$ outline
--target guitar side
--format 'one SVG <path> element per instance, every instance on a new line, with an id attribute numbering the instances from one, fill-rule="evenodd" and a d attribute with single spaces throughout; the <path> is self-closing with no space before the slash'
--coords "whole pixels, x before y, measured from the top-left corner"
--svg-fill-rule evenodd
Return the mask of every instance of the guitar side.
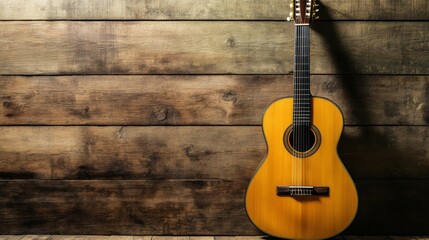
<path id="1" fill-rule="evenodd" d="M 312 97 L 312 123 L 318 130 L 321 136 L 319 149 L 305 159 L 294 157 L 286 148 L 284 142 L 284 134 L 287 128 L 292 124 L 293 104 L 293 98 L 285 98 L 278 100 L 269 106 L 264 115 L 263 124 L 264 133 L 268 148 L 268 153 L 253 177 L 246 192 L 246 210 L 251 221 L 261 230 L 273 236 L 291 239 L 318 239 L 331 237 L 341 232 L 352 222 L 357 210 L 358 200 L 356 188 L 351 178 L 337 154 L 337 144 L 343 129 L 343 117 L 341 112 L 335 104 L 325 98 Z M 277 196 L 276 186 L 286 186 L 295 185 L 319 186 L 329 186 L 329 196 Z"/>

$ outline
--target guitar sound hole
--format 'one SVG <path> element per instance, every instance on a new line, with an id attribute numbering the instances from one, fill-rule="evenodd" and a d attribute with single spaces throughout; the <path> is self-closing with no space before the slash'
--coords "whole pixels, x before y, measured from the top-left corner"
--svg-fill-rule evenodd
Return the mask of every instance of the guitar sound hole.
<path id="1" fill-rule="evenodd" d="M 293 149 L 298 152 L 306 152 L 311 149 L 314 145 L 315 141 L 315 136 L 313 132 L 312 130 L 311 132 L 310 126 L 303 125 L 299 125 L 294 127 L 293 127 L 292 131 L 289 136 L 289 142 Z"/>
<path id="2" fill-rule="evenodd" d="M 284 137 L 284 142 L 287 150 L 293 155 L 299 157 L 307 157 L 315 153 L 318 149 L 320 145 L 321 141 L 321 137 L 320 133 L 317 128 L 313 125 L 307 126 L 309 125 L 295 125 L 297 126 L 290 125 L 286 131 Z"/>

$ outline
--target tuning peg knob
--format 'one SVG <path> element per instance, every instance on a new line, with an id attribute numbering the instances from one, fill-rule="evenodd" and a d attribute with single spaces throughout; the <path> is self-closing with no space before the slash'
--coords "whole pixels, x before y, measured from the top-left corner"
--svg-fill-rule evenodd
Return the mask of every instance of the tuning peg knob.
<path id="1" fill-rule="evenodd" d="M 291 3 L 290 6 L 291 9 L 293 9 L 293 3 Z"/>
<path id="2" fill-rule="evenodd" d="M 287 21 L 290 21 L 294 19 L 293 17 L 293 13 L 291 11 L 289 14 L 289 17 L 287 17 Z"/>

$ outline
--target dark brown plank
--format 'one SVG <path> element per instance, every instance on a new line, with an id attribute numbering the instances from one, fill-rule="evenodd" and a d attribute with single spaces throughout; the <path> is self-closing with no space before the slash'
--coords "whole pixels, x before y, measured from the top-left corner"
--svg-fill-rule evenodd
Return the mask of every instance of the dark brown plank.
<path id="1" fill-rule="evenodd" d="M 226 125 L 259 125 L 265 110 L 272 102 L 279 98 L 292 95 L 292 75 L 260 75 L 256 76 L 238 75 L 217 75 L 205 76 L 175 75 L 173 76 L 92 76 L 30 77 L 0 76 L 0 98 L 2 102 L 0 109 L 0 124 L 64 125 L 70 124 L 121 125 L 199 125 L 203 124 Z M 326 97 L 337 103 L 344 113 L 345 123 L 349 125 L 429 125 L 429 106 L 428 97 L 429 76 L 382 76 L 316 75 L 311 77 L 313 95 Z"/>
<path id="2" fill-rule="evenodd" d="M 393 240 L 388 236 L 370 236 L 366 235 L 362 236 L 353 236 L 347 235 L 349 236 L 344 236 L 344 240 Z"/>
<path id="3" fill-rule="evenodd" d="M 265 155 L 266 149 L 261 127 L 253 127 L 0 127 L 0 178 L 7 179 L 174 179 L 215 179 L 248 181 Z M 340 141 L 339 153 L 354 179 L 371 178 L 383 178 L 387 179 L 404 178 L 429 179 L 429 156 L 428 143 L 429 127 L 385 127 L 347 127 Z"/>
<path id="4" fill-rule="evenodd" d="M 30 231 L 35 233 L 50 232 L 57 234 L 132 234 L 209 235 L 233 234 L 237 235 L 260 234 L 247 219 L 244 209 L 243 198 L 247 182 L 207 181 L 192 180 L 180 181 L 49 181 L 0 181 L 0 232 L 8 234 L 17 234 Z M 360 198 L 360 205 L 356 219 L 345 234 L 425 234 L 429 226 L 426 217 L 429 210 L 429 180 L 358 180 L 357 184 Z"/>
<path id="5" fill-rule="evenodd" d="M 13 22 L 0 22 L 0 74 L 24 75 L 91 74 L 222 74 L 226 73 L 243 74 L 284 74 L 291 73 L 293 64 L 293 25 L 282 22 L 202 21 L 158 21 L 140 22 L 98 21 L 84 22 L 77 21 L 67 22 Z M 314 25 L 312 39 L 312 73 L 329 74 L 337 73 L 358 74 L 428 74 L 427 58 L 429 54 L 428 41 L 429 24 L 422 22 L 318 22 Z"/>
<path id="6" fill-rule="evenodd" d="M 0 132 L 0 178 L 11 179 L 31 179 L 36 178 L 51 179 L 186 179 L 192 178 L 217 179 L 249 179 L 263 155 L 265 147 L 260 127 L 148 127 L 1 127 Z"/>
<path id="7" fill-rule="evenodd" d="M 187 181 L 19 181 L 0 181 L 0 204 L 2 211 L 0 215 L 0 232 L 7 233 L 30 232 L 36 233 L 49 232 L 57 234 L 161 234 L 172 235 L 229 233 L 234 234 L 245 231 L 256 233 L 255 229 L 247 219 L 243 206 L 243 196 L 246 182 L 207 181 Z"/>
<path id="8" fill-rule="evenodd" d="M 429 8 L 428 1 L 422 0 L 380 0 L 376 1 L 372 0 L 361 0 L 357 1 L 351 0 L 319 0 L 320 8 L 320 20 L 326 20 L 330 19 L 341 20 L 429 20 L 429 13 L 425 9 Z"/>
<path id="9" fill-rule="evenodd" d="M 359 197 L 359 208 L 355 219 L 348 229 L 342 234 L 353 234 L 378 235 L 382 234 L 415 235 L 425 235 L 428 233 L 429 225 L 427 218 L 429 211 L 429 184 L 428 180 L 401 180 L 360 180 L 356 181 Z"/>
<path id="10" fill-rule="evenodd" d="M 2 0 L 0 4 L 0 20 L 102 20 L 108 19 L 121 20 L 140 20 L 144 19 L 171 20 L 183 19 L 196 20 L 286 20 L 289 8 L 289 1 L 273 0 L 258 1 L 250 0 L 207 0 L 203 1 L 193 0 L 160 0 L 156 1 L 150 0 L 137 1 L 129 0 L 112 0 L 108 1 L 86 0 L 58 0 L 54 1 L 46 0 Z M 353 1 L 349 0 L 324 0 L 321 9 L 321 20 L 333 19 L 340 20 L 425 20 L 429 18 L 427 10 L 429 6 L 426 0 L 384 0 L 375 2 L 370 0 Z M 329 12 L 329 16 L 324 14 L 325 12 Z"/>

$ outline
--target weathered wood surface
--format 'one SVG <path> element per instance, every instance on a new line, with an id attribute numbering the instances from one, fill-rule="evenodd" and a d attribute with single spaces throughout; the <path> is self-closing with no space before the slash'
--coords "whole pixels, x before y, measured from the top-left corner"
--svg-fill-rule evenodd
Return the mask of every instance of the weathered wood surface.
<path id="1" fill-rule="evenodd" d="M 246 216 L 243 203 L 243 196 L 248 181 L 208 181 L 204 180 L 118 181 L 0 181 L 0 232 L 7 234 L 20 234 L 26 232 L 38 233 L 87 234 L 171 234 L 176 235 L 261 234 L 252 225 Z M 429 180 L 358 180 L 357 185 L 360 196 L 360 207 L 356 219 L 346 233 L 351 234 L 364 231 L 369 234 L 424 234 L 429 226 L 426 219 L 429 208 Z"/>
<path id="2" fill-rule="evenodd" d="M 262 235 L 242 236 L 140 236 L 128 236 L 90 235 L 51 235 L 48 240 L 90 240 L 94 239 L 101 240 L 126 239 L 135 240 L 177 240 L 181 239 L 190 240 L 246 240 L 269 239 L 276 239 L 266 235 Z M 336 240 L 428 240 L 429 238 L 428 236 L 381 236 L 355 235 L 339 235 L 329 239 Z M 26 235 L 0 235 L 0 240 L 19 240 L 23 239 Z M 32 237 L 39 237 L 43 238 L 45 235 L 29 235 Z"/>
<path id="3" fill-rule="evenodd" d="M 266 149 L 261 127 L 194 127 L 0 127 L 0 178 L 5 179 L 184 179 L 212 179 L 248 181 L 265 155 Z M 428 179 L 429 173 L 429 127 L 393 127 L 382 126 L 378 127 L 346 127 L 340 142 L 339 151 L 342 160 L 354 179 L 372 179 L 376 178 L 391 179 L 403 178 L 418 179 Z"/>
<path id="4" fill-rule="evenodd" d="M 282 22 L 204 21 L 191 21 L 109 22 L 82 22 L 78 21 L 66 22 L 7 22 L 0 22 L 0 74 L 24 75 L 55 74 L 221 74 L 225 73 L 244 74 L 284 74 L 291 73 L 293 60 L 293 25 Z M 429 24 L 424 22 L 317 22 L 313 25 L 312 44 L 312 73 L 329 74 L 335 73 L 360 74 L 428 74 L 427 62 L 429 35 Z"/>
<path id="5" fill-rule="evenodd" d="M 93 235 L 52 235 L 48 238 L 51 240 L 81 240 L 85 239 L 89 240 L 93 239 L 102 240 L 124 239 L 137 240 L 176 240 L 180 239 L 191 240 L 245 240 L 268 239 L 275 239 L 265 235 L 239 236 L 140 236 L 125 236 Z M 428 240 L 429 238 L 428 236 L 374 236 L 360 235 L 356 236 L 350 235 L 339 235 L 329 239 L 336 240 Z M 0 240 L 18 240 L 22 239 L 26 235 L 0 235 Z M 33 236 L 39 236 L 37 235 L 30 235 Z"/>
<path id="6" fill-rule="evenodd" d="M 26 236 L 27 235 L 0 235 L 0 240 L 20 240 Z"/>
<path id="7" fill-rule="evenodd" d="M 164 0 L 160 1 L 146 0 L 142 1 L 126 0 L 109 0 L 105 1 L 93 0 L 14 0 L 2 0 L 0 4 L 0 20 L 123 20 L 286 20 L 289 12 L 289 1 L 273 0 L 256 1 L 252 0 L 207 0 L 203 1 L 193 0 Z M 384 0 L 375 2 L 370 0 L 355 1 L 351 0 L 324 0 L 321 9 L 321 20 L 333 19 L 338 20 L 427 20 L 429 17 L 427 9 L 429 8 L 428 2 L 424 0 Z M 322 14 L 326 12 L 330 15 Z"/>
<path id="8" fill-rule="evenodd" d="M 211 75 L 207 76 L 185 75 L 159 76 L 68 76 L 52 77 L 40 76 L 34 77 L 0 76 L 0 124 L 5 125 L 27 124 L 38 125 L 92 124 L 99 125 L 224 125 L 259 125 L 265 110 L 274 100 L 287 96 L 292 96 L 292 75 L 259 75 L 255 76 L 241 75 Z M 429 125 L 429 104 L 427 96 L 429 92 L 429 76 L 414 76 L 314 75 L 312 79 L 312 91 L 314 95 L 326 97 L 337 103 L 343 111 L 346 125 Z"/>
<path id="9" fill-rule="evenodd" d="M 0 204 L 2 211 L 0 215 L 0 232 L 5 233 L 29 232 L 36 233 L 46 232 L 68 234 L 169 234 L 173 235 L 200 234 L 215 234 L 222 233 L 237 234 L 245 229 L 253 233 L 257 232 L 245 215 L 243 207 L 243 195 L 246 182 L 209 181 L 12 181 L 0 181 Z"/>

